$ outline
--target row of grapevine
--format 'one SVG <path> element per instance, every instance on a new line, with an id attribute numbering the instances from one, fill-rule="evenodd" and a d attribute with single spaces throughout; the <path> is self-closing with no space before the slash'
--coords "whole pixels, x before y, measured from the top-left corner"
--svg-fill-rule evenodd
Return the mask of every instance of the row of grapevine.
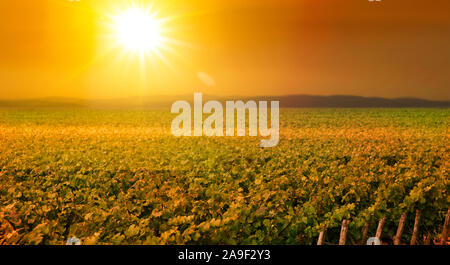
<path id="1" fill-rule="evenodd" d="M 171 114 L 167 111 L 0 111 L 0 244 L 64 244 L 72 236 L 80 238 L 83 244 L 315 244 L 322 233 L 323 244 L 338 244 L 341 238 L 342 223 L 345 219 L 345 245 L 357 244 L 377 234 L 379 220 L 385 220 L 380 238 L 386 244 L 393 244 L 399 221 L 404 216 L 403 232 L 398 238 L 398 243 L 437 244 L 442 234 L 443 222 L 450 204 L 448 171 L 450 167 L 450 149 L 448 145 L 449 111 L 443 110 L 282 110 L 280 114 L 280 143 L 276 148 L 260 149 L 258 137 L 175 137 L 170 134 Z M 415 240 L 413 236 L 417 210 L 420 214 Z"/>

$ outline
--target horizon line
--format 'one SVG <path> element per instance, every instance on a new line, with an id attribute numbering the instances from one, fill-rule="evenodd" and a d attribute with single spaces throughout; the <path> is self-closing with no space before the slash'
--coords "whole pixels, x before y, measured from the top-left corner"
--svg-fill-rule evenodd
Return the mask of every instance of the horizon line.
<path id="1" fill-rule="evenodd" d="M 240 96 L 237 95 L 221 96 L 211 94 L 207 94 L 203 93 L 204 96 L 210 97 L 214 97 L 220 99 L 229 99 L 240 98 L 244 99 L 255 98 L 294 97 L 298 96 L 317 97 L 351 97 L 369 99 L 397 100 L 420 100 L 432 102 L 449 102 L 450 104 L 450 99 L 430 99 L 419 97 L 410 97 L 406 96 L 398 97 L 367 96 L 363 96 L 352 94 L 330 94 L 326 95 L 314 94 L 291 94 L 269 95 L 258 95 L 252 96 L 248 95 Z M 149 99 L 149 98 L 157 100 L 158 97 L 163 98 L 174 98 L 178 97 L 181 99 L 186 99 L 184 98 L 194 95 L 186 93 L 182 95 L 157 95 L 133 96 L 110 98 L 90 98 L 76 97 L 54 96 L 40 97 L 20 98 L 12 99 L 4 98 L 6 99 L 0 98 L 0 102 L 9 102 L 30 101 L 69 100 L 86 102 L 107 101 L 123 101 L 137 99 Z"/>

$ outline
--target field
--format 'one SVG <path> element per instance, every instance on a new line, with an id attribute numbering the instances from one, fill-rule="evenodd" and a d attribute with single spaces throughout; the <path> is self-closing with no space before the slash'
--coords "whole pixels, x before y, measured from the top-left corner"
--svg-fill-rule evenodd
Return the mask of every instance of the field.
<path id="1" fill-rule="evenodd" d="M 416 209 L 421 211 L 418 244 L 425 244 L 424 237 L 438 238 L 449 206 L 449 109 L 280 109 L 280 143 L 276 148 L 260 149 L 258 137 L 173 137 L 170 132 L 170 124 L 175 115 L 163 110 L 132 111 L 106 110 L 0 110 L 0 244 L 64 244 L 70 236 L 79 237 L 84 244 L 315 244 L 320 231 L 326 230 L 325 244 L 337 244 L 343 218 L 350 220 L 346 244 L 358 244 L 364 224 L 369 224 L 368 235 L 374 237 L 379 218 L 387 217 L 381 240 L 391 244 L 402 212 L 408 214 L 401 242 L 410 243 Z"/>

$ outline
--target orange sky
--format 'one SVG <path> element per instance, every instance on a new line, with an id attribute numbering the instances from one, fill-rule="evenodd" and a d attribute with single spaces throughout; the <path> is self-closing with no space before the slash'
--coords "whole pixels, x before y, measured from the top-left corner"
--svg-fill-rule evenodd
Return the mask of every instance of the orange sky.
<path id="1" fill-rule="evenodd" d="M 119 48 L 111 49 L 105 26 L 108 14 L 120 11 L 126 1 L 84 0 L 73 2 L 66 0 L 1 0 L 0 5 L 0 99 L 55 97 L 94 98 L 118 98 L 134 96 L 183 95 L 197 91 L 220 96 L 230 95 L 343 94 L 390 97 L 415 97 L 450 100 L 450 0 L 384 0 L 373 3 L 366 0 L 276 0 L 242 1 L 172 0 L 138 1 L 144 4 L 153 2 L 161 17 L 174 17 L 168 24 L 171 30 L 167 35 L 177 43 L 170 45 L 171 52 L 162 51 L 165 62 L 154 56 L 145 59 L 145 68 L 136 56 L 127 55 Z M 207 87 L 198 78 L 197 72 L 204 72 L 213 78 L 216 85 Z"/>

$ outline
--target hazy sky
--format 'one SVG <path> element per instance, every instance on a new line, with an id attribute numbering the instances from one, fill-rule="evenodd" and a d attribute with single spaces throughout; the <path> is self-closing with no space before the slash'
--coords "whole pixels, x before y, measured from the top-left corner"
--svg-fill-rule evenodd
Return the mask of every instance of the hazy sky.
<path id="1" fill-rule="evenodd" d="M 1 0 L 0 5 L 0 99 L 48 97 L 115 98 L 135 96 L 184 95 L 197 91 L 220 96 L 228 95 L 343 94 L 389 97 L 419 97 L 431 99 L 450 99 L 450 0 L 383 0 L 379 2 L 364 0 L 269 0 L 240 1 L 234 0 L 218 1 L 196 0 L 190 1 L 172 0 L 138 1 L 144 6 L 153 2 L 160 18 L 171 17 L 165 28 L 171 30 L 165 35 L 172 40 L 170 45 L 160 51 L 162 58 L 152 54 L 141 57 L 125 53 L 123 47 L 113 47 L 109 17 L 126 9 L 128 1 L 84 0 L 71 2 L 67 0 Z M 199 78 L 199 73 L 212 81 L 210 86 L 205 85 Z"/>

